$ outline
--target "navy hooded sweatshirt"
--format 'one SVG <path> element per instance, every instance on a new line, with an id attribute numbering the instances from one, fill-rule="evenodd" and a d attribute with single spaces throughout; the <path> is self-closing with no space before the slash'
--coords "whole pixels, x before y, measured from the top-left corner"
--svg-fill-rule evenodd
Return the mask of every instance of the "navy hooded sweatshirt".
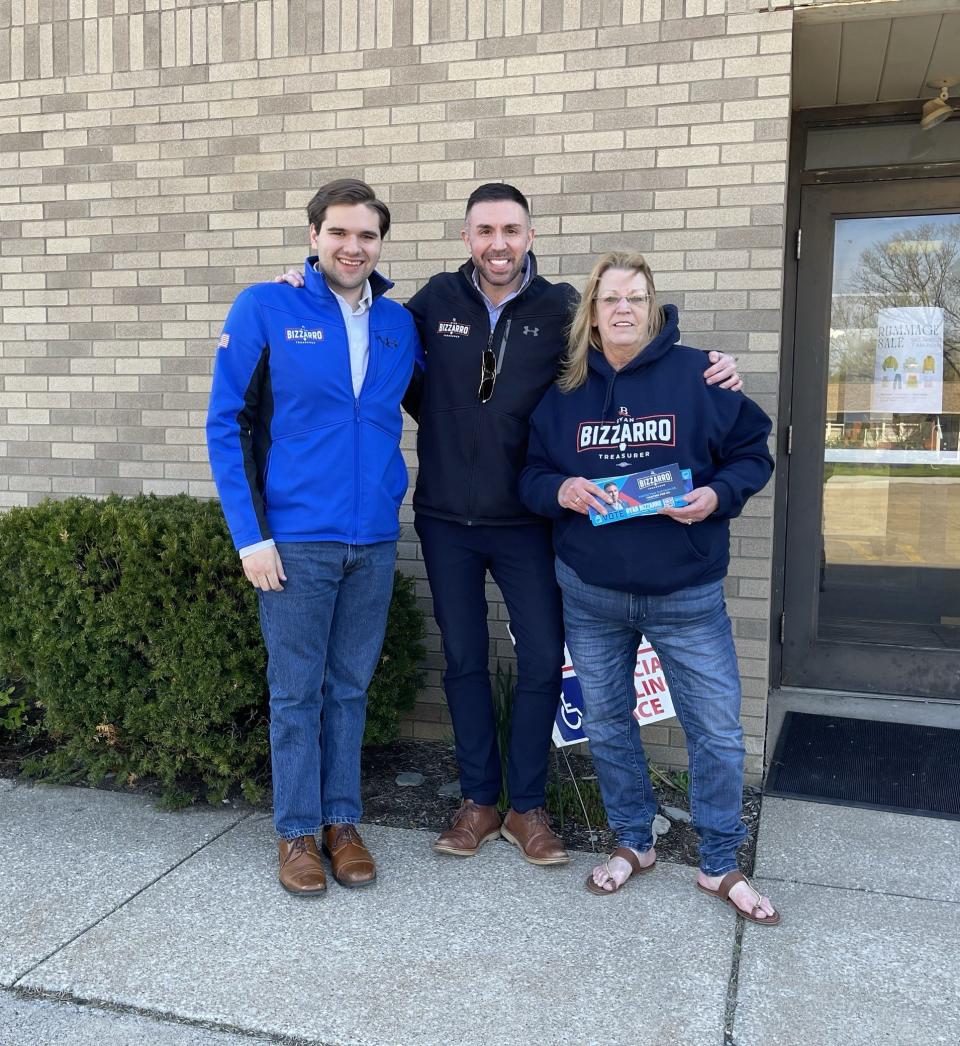
<path id="1" fill-rule="evenodd" d="M 638 594 L 665 594 L 724 578 L 729 562 L 729 520 L 740 513 L 747 499 L 766 485 L 774 466 L 766 444 L 772 422 L 759 406 L 742 394 L 703 383 L 703 352 L 679 344 L 677 308 L 666 305 L 662 330 L 636 358 L 617 372 L 600 351 L 590 351 L 587 382 L 569 394 L 552 385 L 532 415 L 527 464 L 520 478 L 520 498 L 536 513 L 554 519 L 554 551 L 585 583 Z M 595 528 L 587 516 L 562 508 L 556 500 L 560 486 L 570 475 L 596 479 L 675 464 L 692 471 L 693 487 L 711 486 L 718 496 L 717 511 L 701 522 L 689 526 L 662 515 L 639 517 Z"/>

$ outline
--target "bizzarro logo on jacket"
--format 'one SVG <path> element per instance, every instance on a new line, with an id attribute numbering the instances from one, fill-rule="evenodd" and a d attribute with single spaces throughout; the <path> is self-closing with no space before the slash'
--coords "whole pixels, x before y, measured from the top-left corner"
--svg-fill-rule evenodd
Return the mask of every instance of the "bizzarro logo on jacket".
<path id="1" fill-rule="evenodd" d="M 675 414 L 666 414 L 635 418 L 620 416 L 614 421 L 584 421 L 578 426 L 577 439 L 577 451 L 601 451 L 615 449 L 623 452 L 630 448 L 650 445 L 675 446 Z"/>
<path id="2" fill-rule="evenodd" d="M 455 317 L 448 321 L 440 321 L 437 330 L 437 334 L 447 337 L 456 337 L 456 338 L 469 336 L 470 330 L 470 325 L 459 322 Z"/>
<path id="3" fill-rule="evenodd" d="M 324 341 L 324 335 L 322 330 L 318 329 L 313 330 L 302 327 L 285 328 L 285 338 L 287 342 L 291 342 L 295 344 L 305 345 L 318 343 Z"/>

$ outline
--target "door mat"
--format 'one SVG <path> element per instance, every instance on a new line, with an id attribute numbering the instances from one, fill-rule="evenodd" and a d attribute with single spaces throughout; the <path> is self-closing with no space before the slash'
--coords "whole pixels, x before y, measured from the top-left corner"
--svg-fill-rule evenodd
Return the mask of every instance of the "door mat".
<path id="1" fill-rule="evenodd" d="M 960 819 L 960 730 L 945 728 L 791 712 L 786 713 L 764 790 L 766 795 L 949 819 Z"/>

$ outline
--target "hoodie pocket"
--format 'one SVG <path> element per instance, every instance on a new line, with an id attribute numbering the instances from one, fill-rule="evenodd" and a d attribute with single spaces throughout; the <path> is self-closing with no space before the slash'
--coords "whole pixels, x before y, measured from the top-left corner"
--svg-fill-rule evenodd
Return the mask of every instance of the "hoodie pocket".
<path id="1" fill-rule="evenodd" d="M 691 532 L 698 524 L 689 525 L 685 524 L 681 524 L 681 535 L 687 548 L 696 559 L 702 562 L 706 562 L 710 557 L 710 552 L 709 548 L 705 550 L 700 549 Z"/>

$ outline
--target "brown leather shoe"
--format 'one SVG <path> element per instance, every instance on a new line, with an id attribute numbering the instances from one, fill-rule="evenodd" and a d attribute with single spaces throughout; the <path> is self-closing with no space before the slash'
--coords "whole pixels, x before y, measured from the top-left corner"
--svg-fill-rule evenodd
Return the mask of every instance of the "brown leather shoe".
<path id="1" fill-rule="evenodd" d="M 304 836 L 293 839 L 279 838 L 279 882 L 289 893 L 300 896 L 313 896 L 324 893 L 326 889 L 326 878 L 322 861 L 313 836 Z"/>
<path id="2" fill-rule="evenodd" d="M 543 807 L 538 807 L 520 814 L 511 808 L 506 815 L 501 830 L 502 836 L 518 847 L 526 860 L 537 865 L 551 865 L 567 863 L 570 858 L 561 840 L 551 829 L 548 815 Z"/>
<path id="3" fill-rule="evenodd" d="M 457 856 L 473 856 L 483 843 L 499 837 L 501 821 L 495 805 L 480 805 L 469 799 L 465 799 L 453 816 L 450 827 L 440 834 L 433 845 L 433 849 L 437 852 Z"/>
<path id="4" fill-rule="evenodd" d="M 330 860 L 333 877 L 343 887 L 354 888 L 372 884 L 376 879 L 376 868 L 373 858 L 365 846 L 355 826 L 351 824 L 335 824 L 326 827 L 323 834 L 323 852 Z"/>

